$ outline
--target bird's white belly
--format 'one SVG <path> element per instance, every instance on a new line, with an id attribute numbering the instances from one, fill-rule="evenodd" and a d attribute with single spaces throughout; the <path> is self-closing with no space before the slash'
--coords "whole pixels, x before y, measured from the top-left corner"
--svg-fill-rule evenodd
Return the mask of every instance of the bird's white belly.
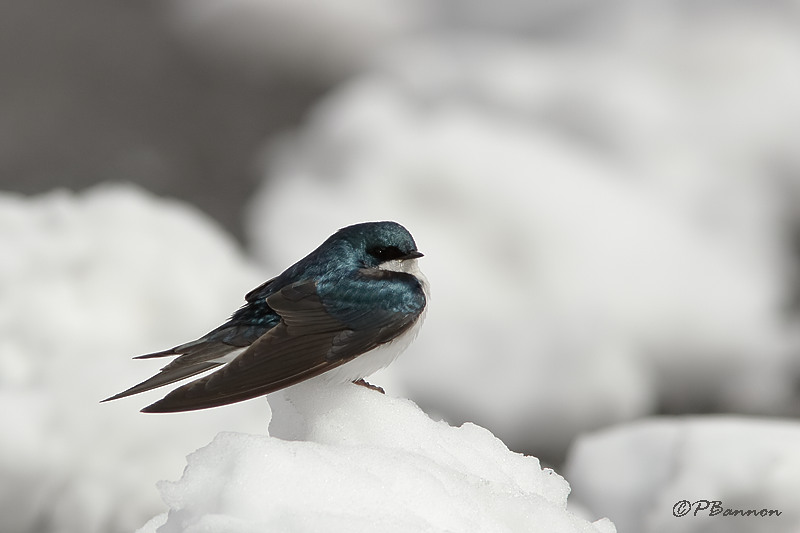
<path id="1" fill-rule="evenodd" d="M 391 341 L 381 345 L 325 373 L 320 377 L 327 381 L 333 383 L 343 383 L 357 380 L 368 376 L 392 363 L 411 343 L 417 335 L 424 319 L 424 310 L 423 313 L 411 328 Z"/>

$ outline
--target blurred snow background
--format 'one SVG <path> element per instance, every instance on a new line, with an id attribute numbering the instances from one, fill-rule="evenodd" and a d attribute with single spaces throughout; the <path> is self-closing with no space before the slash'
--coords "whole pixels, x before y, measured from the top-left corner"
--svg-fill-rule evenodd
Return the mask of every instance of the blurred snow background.
<path id="1" fill-rule="evenodd" d="M 99 400 L 156 370 L 130 358 L 196 335 L 196 327 L 211 329 L 219 319 L 219 308 L 234 309 L 241 303 L 241 294 L 264 276 L 242 257 L 241 251 L 212 223 L 187 206 L 158 199 L 132 188 L 100 187 L 78 197 L 63 190 L 32 199 L 5 193 L 0 198 L 0 418 L 3 428 L 0 437 L 0 521 L 3 532 L 54 531 L 94 532 L 131 531 L 162 509 L 155 480 L 180 476 L 186 453 L 204 445 L 221 429 L 260 432 L 270 417 L 265 401 L 253 402 L 229 410 L 190 415 L 181 419 L 140 415 L 141 400 L 100 404 Z"/>
<path id="2" fill-rule="evenodd" d="M 614 518 L 618 531 L 679 532 L 797 532 L 800 518 L 797 505 L 800 498 L 800 424 L 781 420 L 712 416 L 656 419 L 628 424 L 579 438 L 572 449 L 565 470 L 573 490 L 572 496 L 593 509 L 601 508 Z M 683 500 L 694 502 L 700 500 L 719 501 L 724 509 L 778 510 L 783 514 L 768 518 L 721 518 L 709 516 L 708 510 L 678 518 L 673 515 L 673 505 Z"/>
<path id="3" fill-rule="evenodd" d="M 578 436 L 565 472 L 591 517 L 610 516 L 622 531 L 661 531 L 668 527 L 704 528 L 704 524 L 635 516 L 628 497 L 646 483 L 660 514 L 670 511 L 665 501 L 686 487 L 706 499 L 726 480 L 721 470 L 690 463 L 679 491 L 652 470 L 612 499 L 613 473 L 600 468 L 591 446 L 619 460 L 658 457 L 685 427 L 696 428 L 698 454 L 758 466 L 774 431 L 760 422 L 744 423 L 731 438 L 720 438 L 717 422 L 698 417 L 645 431 L 625 423 L 654 414 L 725 413 L 779 416 L 790 434 L 800 407 L 797 327 L 800 224 L 800 157 L 795 146 L 800 130 L 800 5 L 790 0 L 729 2 L 668 0 L 588 2 L 297 2 L 266 0 L 124 4 L 82 0 L 63 13 L 57 3 L 6 3 L 0 9 L 0 188 L 36 193 L 57 186 L 73 189 L 101 181 L 132 181 L 195 204 L 244 241 L 245 251 L 198 211 L 130 189 L 100 187 L 76 196 L 64 190 L 30 198 L 4 193 L 0 207 L 0 391 L 3 397 L 0 472 L 4 531 L 130 531 L 163 510 L 154 481 L 178 478 L 185 455 L 207 444 L 220 430 L 264 434 L 268 411 L 264 401 L 181 417 L 143 417 L 138 398 L 99 407 L 95 401 L 149 375 L 153 369 L 128 357 L 184 341 L 214 326 L 241 303 L 243 293 L 302 256 L 338 227 L 358 221 L 395 218 L 416 236 L 434 295 L 424 332 L 404 357 L 373 380 L 454 424 L 469 421 L 487 428 L 510 448 L 559 465 Z M 753 490 L 736 496 L 745 503 L 790 507 L 778 494 L 797 485 L 796 468 L 781 477 L 764 471 Z M 619 438 L 586 437 L 587 432 L 620 423 Z M 776 527 L 798 528 L 791 515 Z M 210 448 L 234 453 L 217 439 Z"/>

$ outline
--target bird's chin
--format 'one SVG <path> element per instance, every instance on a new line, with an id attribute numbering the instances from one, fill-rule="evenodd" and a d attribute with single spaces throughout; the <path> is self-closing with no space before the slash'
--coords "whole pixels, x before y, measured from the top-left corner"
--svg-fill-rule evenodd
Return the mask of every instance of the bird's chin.
<path id="1" fill-rule="evenodd" d="M 381 263 L 378 267 L 379 270 L 383 270 L 410 274 L 417 278 L 421 285 L 427 299 L 430 299 L 429 283 L 426 277 L 421 271 L 417 259 L 413 258 L 414 259 L 394 260 L 388 261 Z"/>
<path id="2" fill-rule="evenodd" d="M 386 261 L 377 266 L 378 270 L 383 270 L 397 272 L 402 272 L 412 274 L 419 272 L 419 268 L 417 259 L 407 259 L 401 260 L 397 259 L 395 260 Z"/>

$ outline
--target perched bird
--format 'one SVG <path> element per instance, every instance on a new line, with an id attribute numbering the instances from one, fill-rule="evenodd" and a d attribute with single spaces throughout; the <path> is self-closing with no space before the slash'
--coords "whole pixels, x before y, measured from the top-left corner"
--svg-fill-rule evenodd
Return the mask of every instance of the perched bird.
<path id="1" fill-rule="evenodd" d="M 142 412 L 175 412 L 197 410 L 238 402 L 270 393 L 322 374 L 331 381 L 342 382 L 359 380 L 387 365 L 411 343 L 423 321 L 427 304 L 428 282 L 419 270 L 417 258 L 422 257 L 411 234 L 400 224 L 393 222 L 368 222 L 341 228 L 307 256 L 245 295 L 246 303 L 223 324 L 200 338 L 165 351 L 139 356 L 137 360 L 179 355 L 152 377 L 104 401 L 118 399 L 166 385 L 220 366 L 216 371 L 173 390 L 162 399 L 144 408 Z"/>

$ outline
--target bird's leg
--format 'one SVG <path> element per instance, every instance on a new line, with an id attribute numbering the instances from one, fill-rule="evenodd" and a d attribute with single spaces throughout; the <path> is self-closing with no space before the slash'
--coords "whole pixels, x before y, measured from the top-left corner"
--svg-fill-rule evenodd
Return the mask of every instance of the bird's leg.
<path id="1" fill-rule="evenodd" d="M 359 379 L 352 382 L 354 383 L 354 384 L 365 387 L 372 390 L 379 392 L 382 394 L 385 394 L 385 390 L 381 387 L 379 386 L 373 385 L 367 382 L 362 378 Z"/>

